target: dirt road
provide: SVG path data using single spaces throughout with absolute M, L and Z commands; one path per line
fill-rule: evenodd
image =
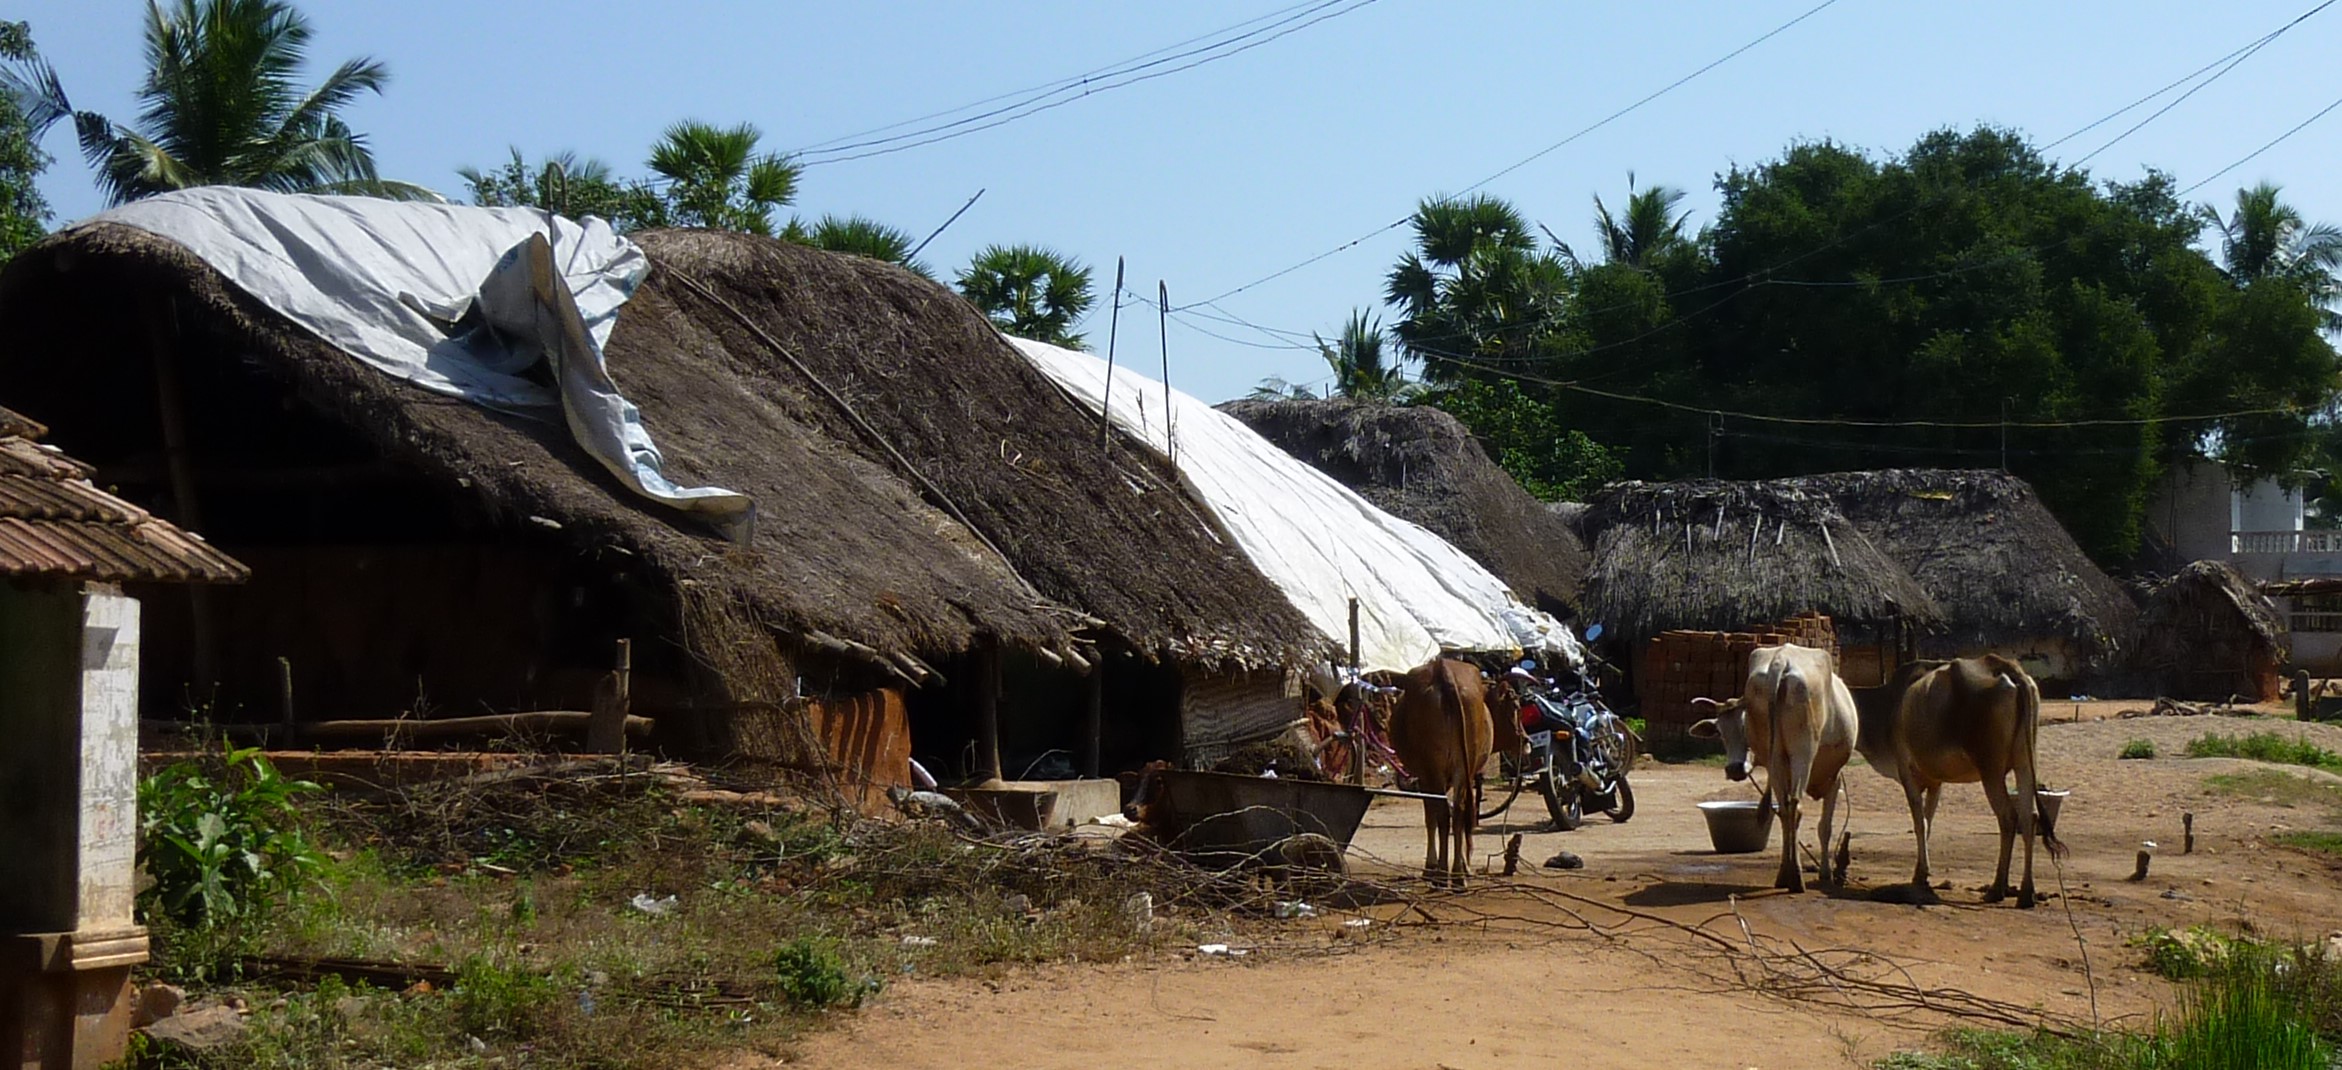
M 1558 1060 L 1582 1067 L 1707 1067 L 1864 1066 L 1890 1050 L 1924 1043 L 1943 1016 L 1887 1017 L 1766 996 L 1732 984 L 1679 940 L 1653 935 L 1619 942 L 1567 928 L 1572 918 L 1551 902 L 1489 886 L 1431 907 L 1452 920 L 1477 915 L 1479 924 L 1405 927 L 1383 912 L 1363 945 L 1334 918 L 1288 924 L 1288 938 L 1239 960 L 1181 953 L 1112 967 L 1052 967 L 991 982 L 905 982 L 838 1029 L 809 1040 L 795 1062 L 813 1066 L 962 1066 L 985 1059 L 1032 1067 L 1489 1067 Z M 2326 805 L 2216 795 L 2205 783 L 2212 775 L 2266 767 L 2228 759 L 2117 761 L 2126 740 L 2149 739 L 2170 756 L 2202 732 L 2280 728 L 2342 751 L 2342 728 L 2204 717 L 2052 722 L 2042 730 L 2042 769 L 2051 786 L 2072 789 L 2059 829 L 2073 850 L 2062 866 L 2064 895 L 2031 912 L 1978 903 L 1998 842 L 1979 790 L 1947 788 L 1933 848 L 1945 906 L 1918 908 L 1867 897 L 1908 879 L 1913 852 L 1899 788 L 1859 766 L 1851 771 L 1854 849 L 1849 890 L 1788 896 L 1767 889 L 1778 856 L 1712 854 L 1694 801 L 1749 795 L 1710 765 L 1656 766 L 1634 774 L 1642 811 L 1624 826 L 1597 819 L 1573 834 L 1492 821 L 1477 842 L 1489 863 L 1510 831 L 1523 832 L 1526 883 L 1738 936 L 1734 909 L 1754 933 L 1810 949 L 1861 948 L 1891 959 L 1909 981 L 2088 1020 L 2093 977 L 2099 1018 L 2147 1015 L 2172 995 L 2125 942 L 2152 925 L 2210 924 L 2284 937 L 2317 937 L 2342 926 L 2342 870 L 2333 859 L 2267 846 L 2267 833 L 2337 824 Z M 1410 872 L 1422 857 L 1420 810 L 1397 804 L 1375 808 L 1352 849 L 1359 869 Z M 2160 843 L 2149 880 L 2127 881 L 2141 840 Z M 1534 865 L 1563 847 L 1585 858 L 1581 871 L 1545 871 Z M 2061 871 L 2042 853 L 2035 869 L 2044 892 L 2058 893 Z M 2196 814 L 2197 852 L 2180 853 L 2182 812 Z M 1508 818 L 1543 820 L 1536 799 L 1525 796 Z M 1588 905 L 1577 913 L 1611 924 L 1628 920 Z M 2342 786 L 2342 777 L 2288 773 Z

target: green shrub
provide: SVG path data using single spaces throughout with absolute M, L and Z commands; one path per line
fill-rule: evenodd
M 2145 1065 L 2190 1070 L 2328 1070 L 2328 1060 L 2312 1026 L 2276 980 L 2281 960 L 2269 954 L 2243 951 L 2231 956 L 2229 964 L 2186 993 L 2177 1021 L 2160 1023 Z
M 857 997 L 856 987 L 848 976 L 844 963 L 830 947 L 821 942 L 800 937 L 781 947 L 775 954 L 775 964 L 782 993 L 793 1004 L 806 1009 L 818 1010 L 846 1003 Z
M 2121 759 L 2154 759 L 2157 755 L 2157 749 L 2154 741 L 2143 739 L 2134 739 L 2125 743 L 2117 757 Z
M 537 1033 L 545 1024 L 549 1008 L 561 993 L 550 977 L 525 969 L 498 964 L 476 954 L 459 963 L 453 992 L 458 1026 L 466 1033 L 485 1039 L 504 1038 L 524 1039 Z
M 2207 734 L 2190 741 L 2186 752 L 2189 757 L 2229 757 L 2338 770 L 2342 770 L 2342 755 L 2318 746 L 2303 738 L 2289 738 L 2271 730 L 2244 736 Z
M 224 748 L 217 769 L 209 770 L 195 762 L 179 762 L 139 782 L 139 861 L 154 883 L 142 896 L 142 905 L 150 916 L 158 911 L 183 926 L 202 927 L 262 912 L 281 894 L 292 892 L 325 861 L 300 828 L 295 801 L 299 795 L 319 790 L 316 784 L 284 778 L 258 748 Z
M 2225 967 L 2237 951 L 2251 946 L 2249 941 L 2241 941 L 2200 925 L 2183 929 L 2151 928 L 2133 941 L 2134 945 L 2145 949 L 2147 967 L 2167 980 L 2181 981 L 2205 977 Z

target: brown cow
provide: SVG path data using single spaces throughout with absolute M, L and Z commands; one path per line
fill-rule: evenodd
M 1405 675 L 1390 726 L 1390 745 L 1418 791 L 1446 795 L 1445 815 L 1436 802 L 1426 800 L 1426 875 L 1460 886 L 1468 869 L 1479 798 L 1479 775 L 1492 751 L 1492 725 L 1478 668 L 1461 660 L 1437 657 Z
M 1864 689 L 1856 695 L 1860 724 L 1858 748 L 1876 771 L 1901 783 L 1909 806 L 1917 845 L 1913 890 L 1929 895 L 1929 835 L 1943 784 L 1980 782 L 2001 831 L 1998 869 L 1985 901 L 1998 902 L 2007 896 L 2014 840 L 2024 837 L 2025 865 L 2018 907 L 2034 907 L 2033 855 L 2036 821 L 2038 686 L 2014 660 L 1990 654 L 1981 657 L 1909 664 L 1901 668 L 1885 687 Z M 2047 820 L 2041 820 L 2039 835 L 2054 857 L 2064 851 Z M 2014 772 L 2016 783 L 2012 794 L 2008 782 Z

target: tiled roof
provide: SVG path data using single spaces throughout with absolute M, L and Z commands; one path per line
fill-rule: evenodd
M 0 576 L 56 576 L 110 581 L 241 582 L 249 577 L 249 569 L 199 538 L 97 488 L 89 479 L 90 468 L 33 439 L 45 430 L 38 424 L 0 407 Z

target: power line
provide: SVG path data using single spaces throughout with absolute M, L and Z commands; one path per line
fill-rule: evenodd
M 1323 0 L 1305 0 L 1300 3 L 1180 41 L 1078 74 L 995 95 L 955 107 L 802 146 L 793 153 L 799 155 L 839 146 L 841 142 L 855 141 L 869 136 L 955 114 L 1016 97 L 1024 97 L 1078 85 L 1128 66 L 1195 43 L 1213 38 L 1317 4 Z
M 1888 280 L 1851 280 L 1843 283 L 1824 280 L 1778 280 L 1771 274 L 1878 229 L 1892 224 L 1939 204 L 1950 196 L 1949 192 L 1923 199 L 1902 211 L 1837 237 L 1797 255 L 1732 279 L 1712 281 L 1662 295 L 1670 300 L 1680 297 L 1736 285 L 1742 287 L 1721 301 L 1680 317 L 1638 338 L 1684 322 L 1716 307 L 1760 285 L 1855 286 L 1913 282 L 1950 277 L 1982 269 L 2031 252 L 2042 251 L 2087 236 L 2080 235 L 2042 246 L 2037 249 L 2013 252 L 1981 263 L 1923 275 L 1917 275 Z M 2336 0 L 2325 0 L 2278 27 L 2188 73 L 2180 78 L 2101 117 L 2041 147 L 2043 152 L 2072 140 L 2181 86 L 2193 81 L 2206 72 L 2224 64 L 2229 65 L 2211 78 L 2204 81 L 2205 85 L 2225 74 L 2279 37 L 2332 5 Z M 1404 226 L 1411 220 L 1412 216 L 1379 228 L 1326 252 L 1203 301 L 1173 310 L 1174 314 L 1205 304 L 1215 304 L 1220 300 L 1300 270 L 1396 228 Z M 2197 184 L 2179 192 L 2176 196 L 2184 196 L 2287 138 L 2337 107 L 2342 107 L 2342 100 L 2337 102 L 2253 153 Z M 2092 153 L 2100 152 L 2129 136 L 2172 109 L 2168 106 L 2159 110 Z M 1769 38 L 1816 14 L 1822 8 L 1815 8 L 1776 28 L 1764 37 Z M 1759 38 L 1731 54 L 1678 81 L 1677 85 L 1761 42 L 1766 38 Z M 1556 313 L 1538 320 L 1526 322 L 1518 326 L 1529 328 L 1550 325 L 1569 313 Z M 1247 322 L 1251 328 L 1268 333 L 1292 333 Z M 1596 313 L 1628 307 L 1622 304 L 1589 311 Z M 1451 336 L 1446 338 L 1433 338 L 1426 341 L 1455 341 L 1461 336 Z M 1497 176 L 1466 189 L 1475 189 Z M 1551 152 L 1558 144 L 1540 152 Z M 1519 165 L 1498 173 L 1508 173 Z M 1592 128 L 1571 137 L 1581 136 Z M 2199 84 L 2190 93 L 2202 88 Z M 1653 98 L 1648 97 L 1636 106 Z M 1966 189 L 1961 186 L 1952 192 Z
M 1105 77 L 1117 79 L 1094 85 L 1085 80 L 1036 98 L 921 130 L 815 152 L 800 166 L 811 167 L 870 158 L 930 145 L 1005 125 L 1101 93 L 1178 73 L 1247 52 L 1323 22 L 1368 7 L 1379 0 L 1324 0 L 1301 14 L 1223 42 L 1145 63 Z M 1195 57 L 1177 65 L 1142 74 L 1133 73 L 1186 57 Z
M 2105 151 L 2177 106 L 2228 73 L 2293 28 L 2331 6 L 2337 0 L 2326 0 L 2254 43 L 2209 78 L 2191 87 L 2187 91 L 2088 154 L 2074 162 L 2077 167 Z
M 2333 111 L 2342 106 L 2342 98 L 2338 98 L 2313 115 L 2232 163 L 2179 192 L 2176 196 L 2183 197 L 2227 174 L 2293 136 Z
M 2298 410 L 2288 407 L 2269 407 L 2200 414 L 2043 421 L 2012 420 L 2002 421 L 1876 420 L 1837 417 L 1797 417 L 1760 414 L 1685 403 L 1591 387 L 1579 382 L 1496 368 L 1454 356 L 1435 355 L 1442 362 L 1515 381 L 1533 383 L 1624 402 L 1649 405 L 1687 413 L 1783 425 L 1879 428 L 1922 428 L 1955 429 L 2117 427 L 2216 420 L 2259 415 L 2298 415 Z
M 1480 188 L 1633 112 L 1834 5 L 1838 0 L 1824 1 L 1760 36 L 1565 138 L 1464 188 L 1466 192 Z M 1212 304 L 1307 267 L 1407 224 L 1411 214 L 1293 265 L 1181 308 Z

